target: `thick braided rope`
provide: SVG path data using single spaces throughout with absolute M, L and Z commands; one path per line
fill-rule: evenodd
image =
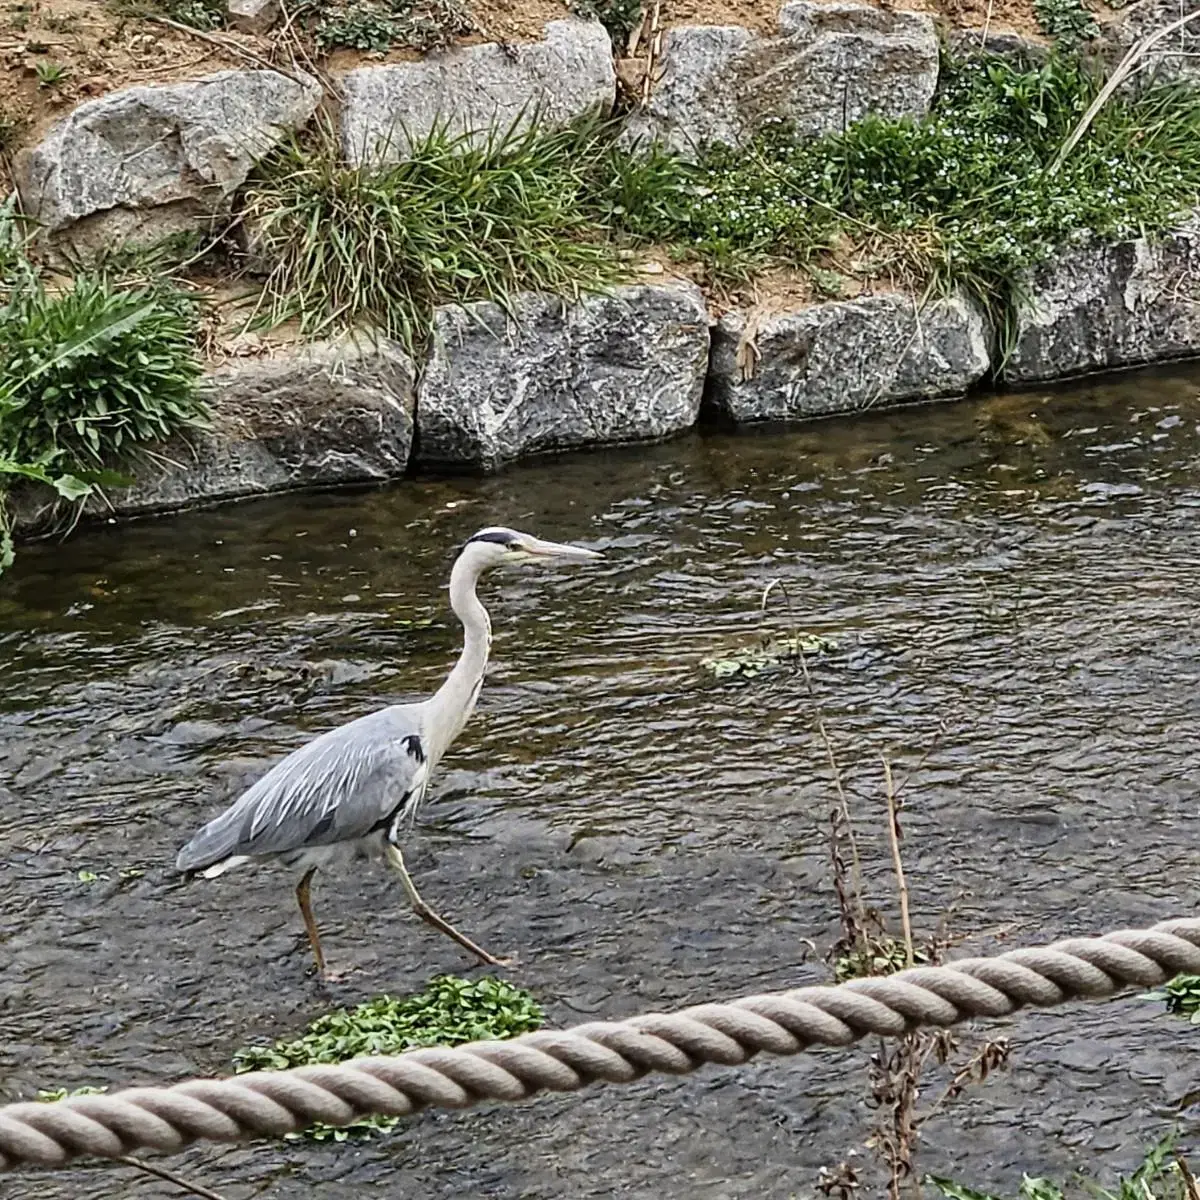
M 683 1075 L 709 1063 L 738 1066 L 762 1051 L 789 1056 L 816 1045 L 844 1047 L 869 1034 L 895 1037 L 923 1025 L 945 1027 L 977 1017 L 1002 1017 L 1024 1006 L 1049 1007 L 1069 1000 L 1108 997 L 1125 988 L 1158 985 L 1179 973 L 1200 973 L 1200 919 L 1176 919 L 1146 929 L 1118 931 L 1096 938 L 1071 938 L 1043 948 L 1018 949 L 990 958 L 967 958 L 943 966 L 907 969 L 894 975 L 700 1005 L 669 1014 L 652 1013 L 613 1023 L 594 1022 L 564 1031 L 539 1031 L 509 1040 L 416 1050 L 392 1057 L 363 1058 L 335 1066 L 315 1066 L 70 1098 L 52 1103 L 15 1103 L 0 1108 L 0 1171 L 24 1165 L 60 1166 L 79 1156 L 116 1157 L 146 1148 L 169 1153 L 199 1139 L 226 1141 L 279 1136 L 318 1121 L 340 1126 L 367 1114 L 407 1115 L 427 1107 L 464 1108 L 484 1100 L 520 1101 L 542 1090 L 568 1092 L 593 1082 L 627 1083 L 652 1072 Z

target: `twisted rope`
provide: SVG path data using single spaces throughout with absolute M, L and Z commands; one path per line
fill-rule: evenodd
M 0 1172 L 23 1165 L 60 1166 L 79 1156 L 116 1158 L 143 1147 L 171 1154 L 200 1139 L 225 1142 L 287 1134 L 318 1122 L 341 1126 L 370 1113 L 405 1116 L 427 1107 L 464 1108 L 485 1100 L 519 1101 L 543 1090 L 569 1092 L 594 1082 L 627 1083 L 653 1072 L 683 1076 L 706 1063 L 738 1066 L 762 1051 L 791 1056 L 815 1045 L 844 1047 L 869 1034 L 894 1037 L 924 1025 L 945 1027 L 977 1017 L 1003 1017 L 1024 1006 L 1050 1007 L 1072 999 L 1106 998 L 1128 987 L 1157 986 L 1180 972 L 1200 973 L 1200 919 L 1176 919 L 1144 929 L 1060 941 L 1048 947 L 1017 949 L 992 958 L 968 958 L 938 967 L 911 968 L 894 975 L 700 1005 L 669 1014 L 651 1013 L 614 1023 L 594 1022 L 564 1031 L 539 1031 L 509 1040 L 415 1050 L 391 1057 L 364 1058 L 333 1066 L 313 1066 L 69 1098 L 54 1103 L 16 1103 L 0 1107 Z

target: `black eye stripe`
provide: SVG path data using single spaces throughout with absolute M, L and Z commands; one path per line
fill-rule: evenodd
M 467 544 L 479 542 L 488 542 L 508 547 L 514 546 L 514 540 L 511 534 L 496 531 L 496 532 L 489 531 L 475 535 L 469 539 Z

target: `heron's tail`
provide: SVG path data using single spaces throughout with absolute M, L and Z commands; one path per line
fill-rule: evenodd
M 241 816 L 228 811 L 201 828 L 179 852 L 176 859 L 176 869 L 181 872 L 203 872 L 205 877 L 212 878 L 235 864 L 233 856 L 240 839 Z

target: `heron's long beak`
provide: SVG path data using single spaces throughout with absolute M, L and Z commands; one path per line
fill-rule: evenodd
M 603 555 L 599 552 L 565 544 L 556 543 L 530 537 L 521 540 L 521 549 L 532 558 L 572 562 L 586 562 L 602 559 Z

